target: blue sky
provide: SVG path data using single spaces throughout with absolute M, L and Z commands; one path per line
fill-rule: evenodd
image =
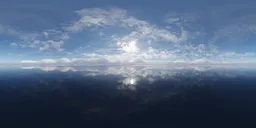
M 180 0 L 141 0 L 137 1 L 129 0 L 111 0 L 107 1 L 103 0 L 75 0 L 71 1 L 61 0 L 25 0 L 21 1 L 17 0 L 4 0 L 0 6 L 0 62 L 42 63 L 87 63 L 96 64 L 119 63 L 152 62 L 166 61 L 173 62 L 193 62 L 197 63 L 212 62 L 218 63 L 235 62 L 255 62 L 256 52 L 255 33 L 256 35 L 256 4 L 253 0 L 249 1 L 236 1 Z

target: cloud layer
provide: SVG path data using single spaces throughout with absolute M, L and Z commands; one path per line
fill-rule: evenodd
M 19 59 L 19 63 L 32 64 L 82 65 L 132 64 L 141 64 L 157 62 L 162 63 L 166 62 L 175 63 L 185 63 L 189 64 L 193 63 L 206 64 L 241 63 L 255 63 L 256 53 L 252 50 L 255 44 L 249 43 L 254 41 L 255 28 L 256 24 L 250 21 L 256 20 L 252 11 L 245 9 L 244 5 L 234 5 L 224 6 L 212 6 L 207 9 L 202 10 L 182 11 L 169 11 L 162 15 L 160 22 L 152 21 L 134 14 L 132 10 L 115 7 L 103 8 L 86 8 L 73 11 L 74 18 L 70 18 L 67 22 L 60 23 L 57 28 L 48 29 L 32 32 L 14 29 L 7 25 L 0 25 L 0 34 L 9 40 L 8 45 L 12 52 L 19 51 L 26 53 L 29 52 L 25 59 Z M 240 11 L 244 11 L 239 15 L 232 17 L 232 21 L 228 20 L 229 15 Z M 250 5 L 246 7 L 253 9 Z M 148 16 L 151 14 L 142 13 Z M 156 16 L 152 14 L 152 17 Z

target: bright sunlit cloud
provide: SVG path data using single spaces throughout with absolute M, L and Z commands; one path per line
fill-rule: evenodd
M 136 81 L 134 80 L 136 79 L 132 78 L 130 80 L 130 84 L 133 85 L 134 85 Z
M 120 48 L 120 50 L 124 51 L 122 52 L 130 53 L 134 53 L 139 52 L 139 48 L 137 46 L 137 42 L 135 41 L 131 41 L 129 42 L 125 43 L 127 42 L 118 42 L 117 44 Z

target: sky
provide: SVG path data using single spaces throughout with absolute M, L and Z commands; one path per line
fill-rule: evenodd
M 245 1 L 247 0 L 218 0 L 214 1 L 210 0 L 135 0 L 75 0 L 71 1 L 63 0 L 2 0 L 0 7 L 0 63 L 6 63 L 10 62 L 36 64 L 40 63 L 49 64 L 87 64 L 91 65 L 100 64 L 116 64 L 139 63 L 155 62 L 214 63 L 256 63 L 256 7 L 256 2 L 253 0 Z

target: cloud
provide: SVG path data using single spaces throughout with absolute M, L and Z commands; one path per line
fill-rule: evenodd
M 13 43 L 15 42 L 9 44 L 11 45 L 9 46 L 16 47 L 18 46 L 17 43 Z
M 247 43 L 244 43 L 252 39 L 256 32 L 256 27 L 255 20 L 256 22 L 255 14 L 256 16 L 255 9 L 253 5 L 254 4 L 245 4 L 221 4 L 217 6 L 209 6 L 203 9 L 198 8 L 198 9 L 182 11 L 173 11 L 168 14 L 167 15 L 165 20 L 168 25 L 169 30 L 174 29 L 178 26 L 182 26 L 185 30 L 189 32 L 190 36 L 197 41 L 202 39 L 205 44 L 211 44 L 223 50 L 241 51 L 241 46 L 247 45 Z M 232 48 L 227 46 L 228 42 L 234 46 Z M 244 52 L 249 51 L 249 49 L 244 49 L 243 48 Z M 192 40 L 189 41 L 197 44 Z M 210 40 L 206 42 L 205 40 Z
M 46 51 L 51 49 L 55 49 L 59 51 L 64 44 L 64 41 L 69 39 L 70 37 L 68 34 L 62 31 L 57 30 L 53 29 L 49 30 L 46 30 L 42 32 L 25 32 L 21 30 L 16 30 L 8 26 L 4 26 L 0 24 L 0 35 L 7 36 L 7 37 L 13 39 L 11 40 L 15 40 L 15 43 L 11 43 L 10 46 L 20 47 L 22 48 L 26 48 L 39 49 L 39 51 Z
M 90 66 L 101 65 L 118 65 L 123 64 L 121 65 L 130 64 L 139 64 L 143 62 L 134 60 L 133 61 L 129 60 L 125 60 L 120 57 L 114 56 L 105 56 L 89 54 L 85 56 L 89 56 L 86 58 L 73 58 L 69 59 L 67 58 L 53 59 L 49 59 L 35 60 L 37 61 L 31 60 L 23 60 L 19 62 L 22 64 L 40 64 L 57 65 L 86 65 Z
M 23 60 L 19 62 L 22 64 L 38 64 L 55 65 L 91 65 L 89 66 L 96 65 L 103 65 L 105 64 L 105 60 L 104 59 L 90 58 L 74 58 L 70 59 L 66 58 L 61 58 L 59 59 L 49 59 L 35 60 L 37 61 L 31 60 Z
M 78 59 L 71 59 L 65 58 L 61 58 L 59 59 L 49 59 L 35 60 L 37 61 L 33 60 L 24 60 L 20 61 L 20 63 L 27 64 L 56 64 L 61 63 L 59 64 L 65 63 L 69 63 L 74 62 L 80 60 Z
M 88 9 L 84 9 L 76 11 L 74 12 L 81 17 L 80 18 L 80 19 L 69 26 L 65 27 L 65 29 L 72 32 L 76 32 L 81 31 L 92 26 L 101 26 L 112 25 L 116 25 L 119 21 L 120 23 L 120 19 L 123 19 L 126 15 L 126 11 L 124 10 L 115 8 L 107 10 L 102 9 L 98 8 L 92 8 Z
M 122 64 L 137 63 L 144 63 L 145 61 L 156 60 L 170 60 L 178 58 L 176 57 L 178 56 L 174 53 L 166 50 L 153 49 L 155 48 L 149 47 L 148 49 L 140 51 L 140 50 L 136 45 L 136 41 L 130 41 L 132 42 L 121 44 L 121 43 L 117 45 L 121 47 L 117 49 L 119 49 L 121 53 L 113 54 L 107 54 L 109 55 L 104 54 L 88 53 L 87 53 L 83 55 L 87 58 L 95 58 L 107 60 L 108 63 L 118 63 Z
M 125 53 L 116 55 L 101 55 L 93 53 L 91 54 L 85 54 L 86 57 L 82 58 L 67 58 L 53 59 L 31 60 L 23 60 L 19 62 L 22 64 L 41 64 L 57 66 L 86 66 L 107 65 L 170 65 L 168 66 L 175 65 L 188 65 L 192 64 L 197 65 L 212 65 L 210 66 L 219 65 L 227 65 L 225 64 L 231 65 L 242 64 L 240 65 L 254 64 L 256 63 L 255 54 L 249 53 L 238 54 L 236 53 L 225 53 L 219 54 L 214 57 L 210 58 L 206 58 L 199 57 L 194 59 L 188 58 L 190 59 L 184 59 L 176 57 L 176 55 L 169 54 L 162 52 L 164 51 L 158 51 L 160 52 L 156 52 L 153 54 L 149 54 L 133 55 Z M 170 61 L 165 61 L 169 59 L 172 58 L 172 60 Z M 158 59 L 156 60 L 152 59 L 154 58 Z M 158 61 L 162 59 L 163 61 Z M 150 60 L 155 60 L 153 61 L 148 61 Z
M 37 46 L 41 45 L 43 46 L 39 47 L 39 51 L 46 51 L 50 49 L 53 49 L 60 50 L 62 45 L 64 45 L 64 41 L 60 40 L 61 41 L 56 41 L 52 40 L 42 41 L 36 40 L 35 42 L 30 45 L 35 45 L 36 43 Z
M 49 44 L 45 44 L 45 45 L 39 48 L 39 51 L 45 51 L 49 49 L 50 49 L 50 45 Z
M 183 12 L 172 12 L 167 14 L 166 17 L 165 21 L 170 24 L 180 25 L 184 24 L 183 25 L 190 22 L 190 23 L 193 22 L 198 22 L 196 21 L 200 20 L 201 17 L 200 17 L 202 14 L 203 13 L 196 10 L 189 10 L 191 11 Z
M 70 19 L 71 22 L 65 23 L 60 23 L 59 28 L 56 28 L 33 32 L 25 32 L 21 30 L 16 30 L 6 26 L 0 25 L 0 34 L 9 35 L 17 40 L 9 45 L 28 49 L 32 49 L 38 52 L 39 56 L 47 56 L 44 58 L 51 58 L 47 52 L 61 57 L 48 62 L 44 60 L 36 60 L 35 63 L 56 64 L 60 63 L 65 64 L 79 65 L 118 64 L 141 64 L 155 61 L 160 63 L 167 62 L 173 63 L 200 64 L 213 64 L 249 62 L 253 64 L 256 60 L 253 59 L 256 55 L 247 49 L 241 50 L 243 52 L 222 45 L 227 43 L 230 38 L 237 42 L 237 39 L 244 38 L 247 32 L 250 38 L 250 34 L 255 33 L 255 15 L 253 12 L 247 15 L 234 17 L 228 15 L 234 12 L 241 11 L 246 7 L 241 8 L 236 6 L 225 9 L 225 7 L 217 8 L 208 8 L 204 11 L 198 10 L 173 12 L 166 15 L 165 19 L 163 19 L 163 24 L 146 20 L 143 18 L 133 16 L 126 10 L 118 8 L 87 8 L 75 11 L 74 14 L 78 16 L 78 19 Z M 71 45 L 65 45 L 69 41 Z M 84 47 L 85 44 L 91 47 Z M 87 35 L 92 36 L 87 38 Z
M 49 40 L 51 41 L 47 41 L 50 42 L 52 45 L 52 47 L 57 49 L 61 48 L 62 45 L 64 45 L 64 41 L 60 40 L 62 41 L 57 41 Z
M 44 63 L 50 64 L 55 63 L 56 63 L 56 60 L 50 59 L 44 59 L 39 62 Z
M 180 27 L 180 33 L 178 34 L 174 30 L 173 32 L 159 27 L 146 21 L 141 20 L 129 15 L 126 10 L 121 9 L 117 8 L 104 9 L 94 8 L 84 9 L 76 11 L 75 13 L 80 16 L 80 19 L 74 22 L 68 26 L 64 27 L 64 29 L 70 32 L 75 33 L 86 31 L 90 31 L 90 28 L 98 28 L 96 27 L 102 28 L 101 32 L 107 27 L 117 27 L 121 29 L 130 30 L 124 34 L 115 34 L 110 38 L 109 42 L 113 42 L 111 46 L 104 49 L 111 49 L 116 48 L 116 50 L 113 50 L 112 53 L 99 54 L 96 58 L 105 59 L 111 62 L 115 62 L 128 63 L 137 61 L 141 61 L 153 59 L 158 59 L 162 60 L 175 59 L 178 55 L 173 51 L 166 50 L 160 49 L 154 49 L 154 51 L 149 52 L 148 47 L 152 48 L 151 44 L 154 44 L 166 42 L 170 43 L 169 47 L 173 49 L 180 49 L 182 44 L 178 44 L 188 40 L 189 36 L 189 32 Z M 96 49 L 93 53 L 97 53 Z M 152 42 L 149 45 L 148 42 Z
M 199 58 L 201 59 L 196 59 L 192 61 L 190 61 L 190 63 L 201 64 L 211 64 L 218 63 L 218 62 L 211 60 L 210 60 L 206 58 Z M 221 63 L 220 61 L 219 63 Z
M 138 43 L 136 41 L 132 41 L 130 42 L 119 42 L 116 44 L 120 47 L 119 50 L 120 50 L 127 53 L 135 53 L 139 51 L 139 49 L 136 44 Z
M 22 34 L 20 32 L 16 30 L 11 28 L 11 27 L 3 25 L 0 24 L 0 35 L 8 35 L 15 36 L 19 36 Z
M 128 15 L 127 11 L 122 9 L 117 8 L 105 9 L 95 8 L 92 8 L 88 9 L 84 9 L 76 11 L 75 13 L 79 15 L 80 19 L 71 24 L 71 25 L 63 28 L 67 30 L 67 31 L 74 32 L 79 32 L 90 28 L 91 27 L 99 27 L 118 26 L 122 28 L 131 29 L 135 30 L 131 34 L 135 32 L 137 32 L 139 37 L 142 38 L 148 38 L 148 37 L 156 39 L 156 38 L 161 39 L 162 39 L 174 42 L 178 42 L 187 40 L 187 32 L 183 30 L 180 36 L 180 37 L 164 29 L 162 29 L 154 25 L 147 22 Z
M 111 54 L 99 54 L 92 59 L 106 60 L 109 62 L 117 63 L 134 62 L 147 60 L 152 59 L 158 59 L 162 60 L 167 59 L 172 59 L 177 57 L 177 55 L 174 51 L 170 51 L 165 49 L 157 48 L 153 48 L 153 44 L 158 43 L 167 42 L 173 45 L 168 45 L 173 49 L 179 49 L 183 47 L 180 43 L 188 40 L 189 36 L 189 32 L 180 27 L 180 32 L 178 35 L 176 31 L 170 31 L 160 27 L 147 21 L 141 20 L 130 15 L 126 10 L 118 8 L 110 8 L 106 9 L 94 8 L 90 8 L 88 9 L 82 9 L 75 12 L 80 18 L 69 25 L 63 26 L 64 31 L 53 29 L 45 30 L 39 33 L 31 33 L 20 36 L 21 40 L 25 43 L 20 43 L 20 46 L 26 48 L 37 48 L 40 52 L 51 50 L 63 51 L 62 47 L 65 41 L 71 38 L 70 35 L 75 34 L 79 32 L 88 31 L 90 32 L 91 28 L 102 28 L 101 32 L 105 33 L 104 28 L 111 27 L 117 27 L 121 29 L 128 30 L 123 34 L 112 34 L 115 36 L 111 36 L 107 42 L 112 42 L 115 44 L 103 49 L 113 49 Z M 87 56 L 91 59 L 93 57 Z M 152 44 L 148 44 L 149 41 Z M 95 52 L 96 55 L 97 48 Z
M 147 51 L 142 53 L 142 54 L 141 56 L 147 60 L 156 59 L 164 60 L 168 60 L 177 58 L 177 55 L 174 53 L 170 52 L 166 50 L 158 50 L 151 47 L 149 47 Z
M 47 39 L 49 34 L 48 33 L 48 32 L 43 32 L 44 35 Z
M 39 63 L 39 61 L 31 60 L 24 60 L 20 61 L 20 63 L 27 64 L 35 64 Z

